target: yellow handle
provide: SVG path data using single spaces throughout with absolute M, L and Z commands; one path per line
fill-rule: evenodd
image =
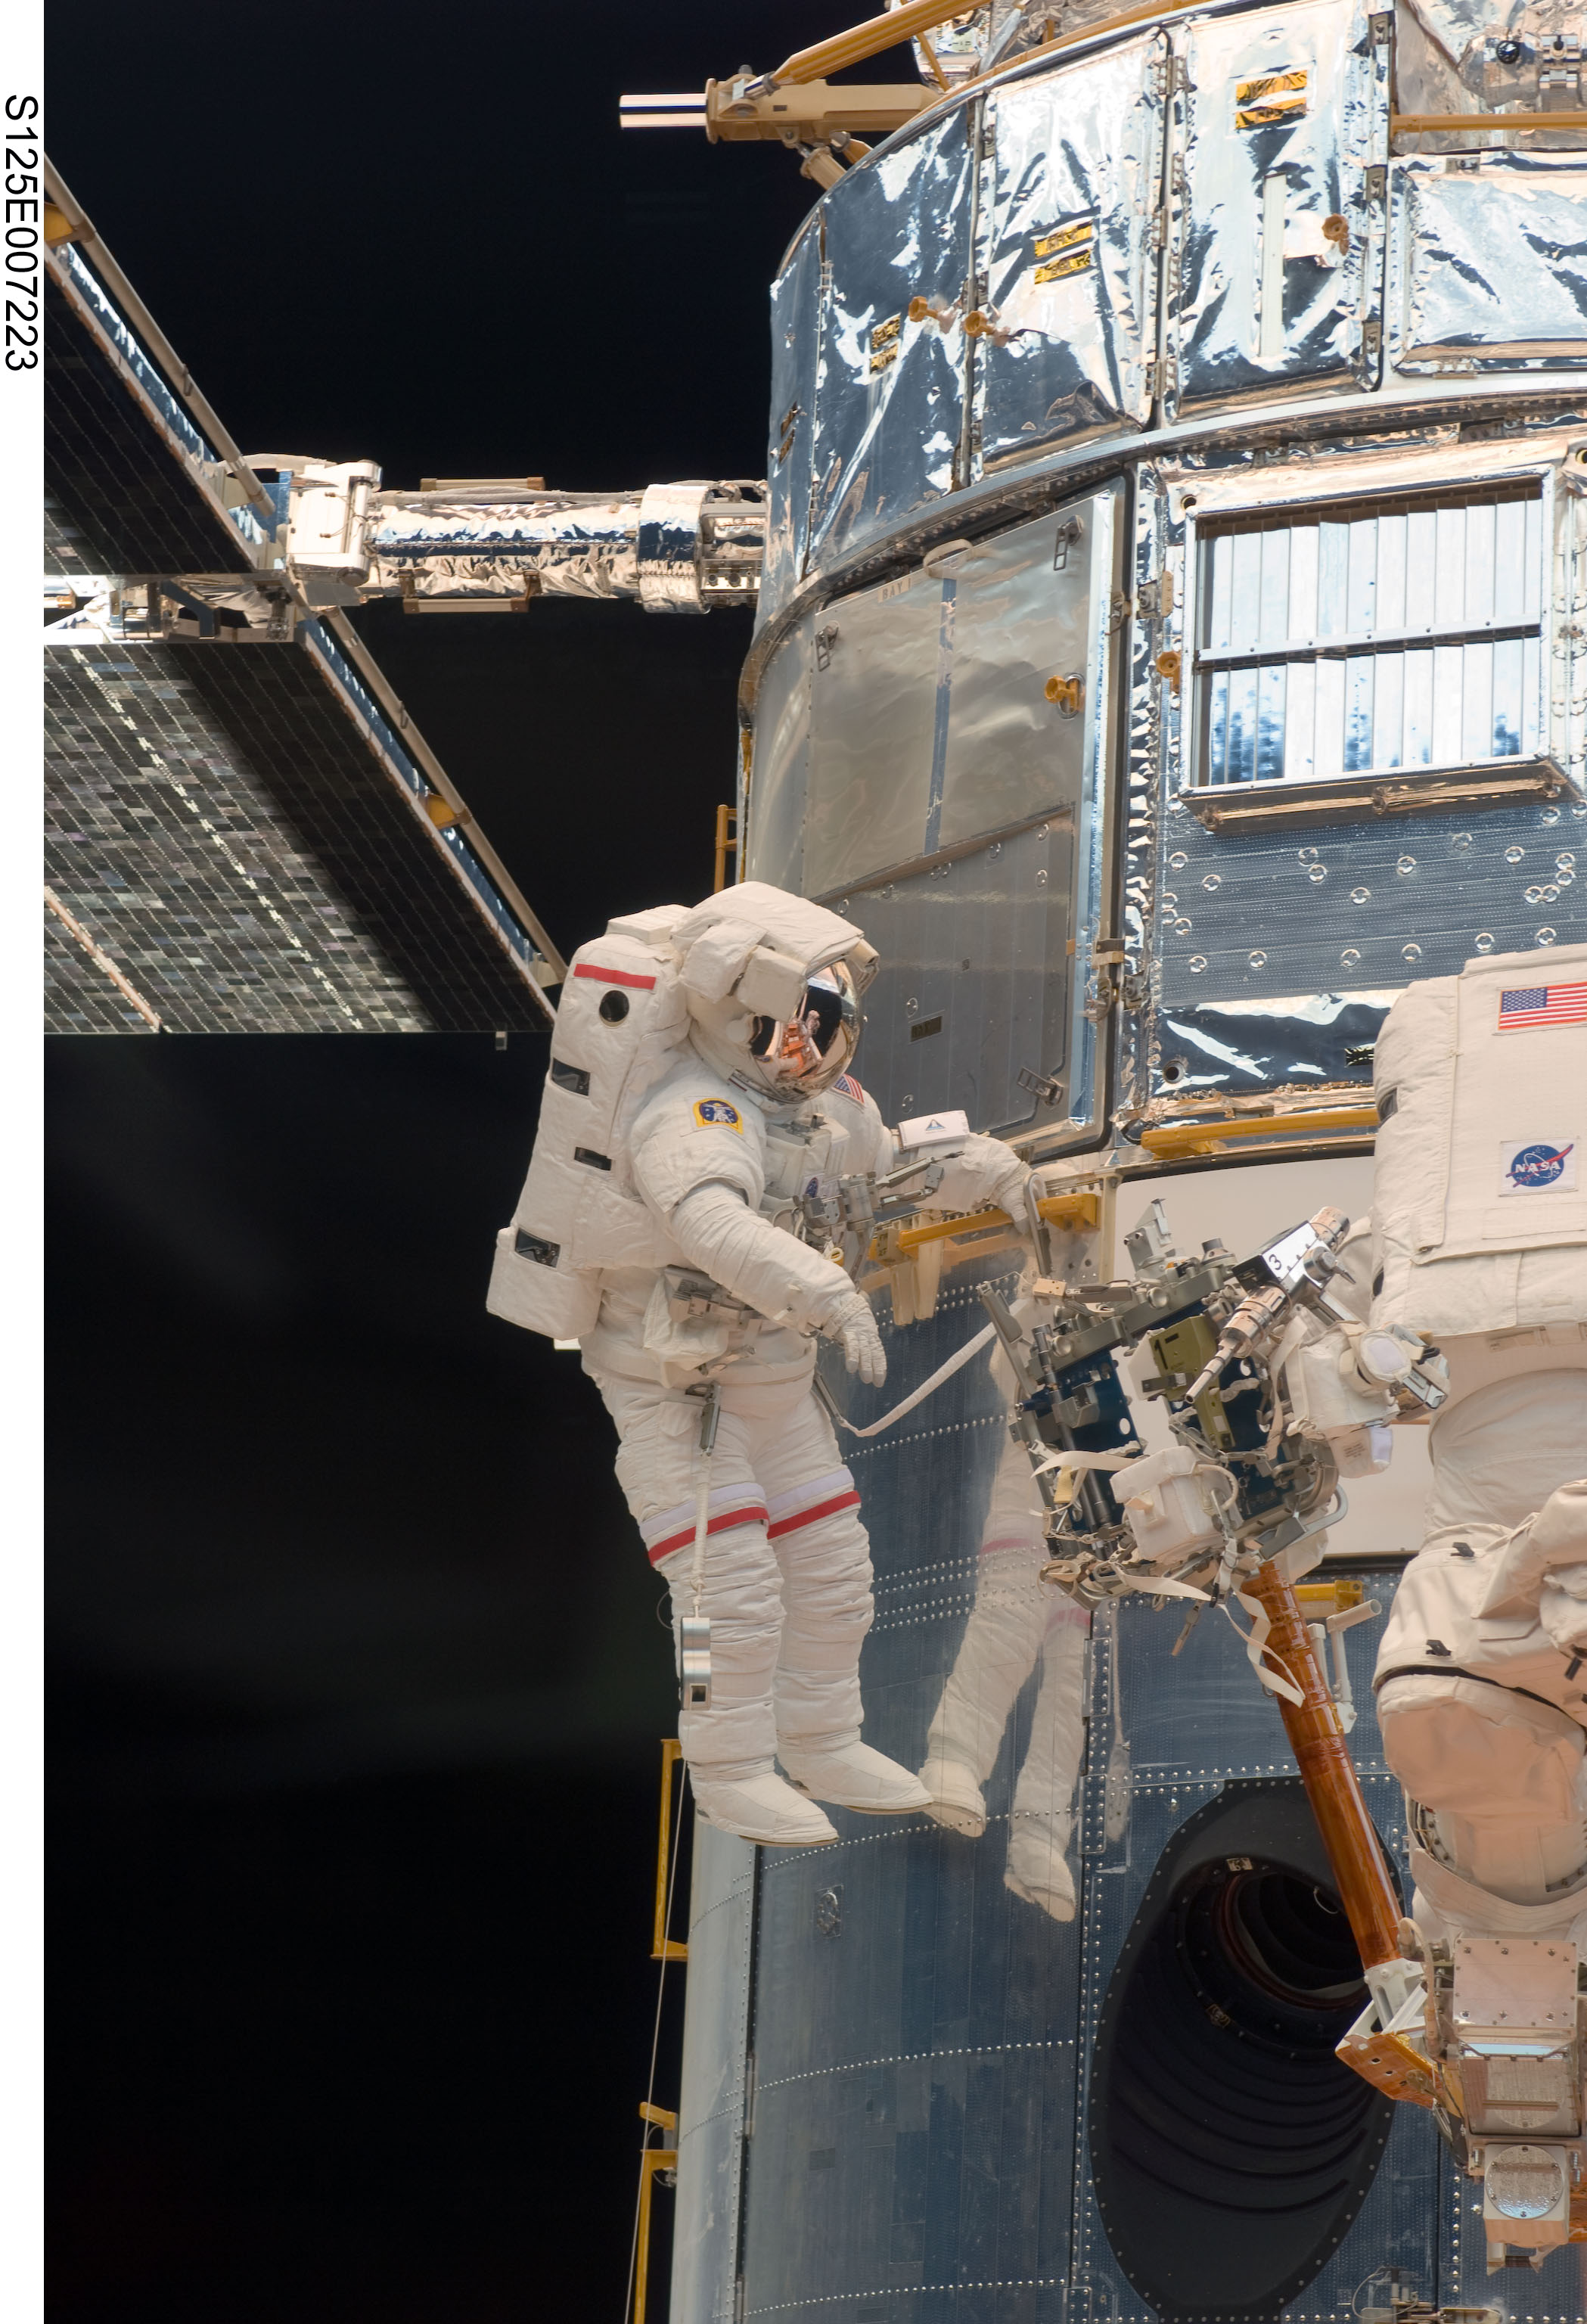
M 1376 1106 L 1354 1106 L 1210 1120 L 1183 1121 L 1153 1126 L 1143 1130 L 1140 1143 L 1149 1153 L 1162 1158 L 1180 1158 L 1215 1150 L 1228 1141 L 1260 1137 L 1305 1135 L 1312 1132 L 1350 1130 L 1372 1134 L 1378 1126 Z

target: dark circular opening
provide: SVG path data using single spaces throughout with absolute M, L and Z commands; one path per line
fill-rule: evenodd
M 630 1011 L 630 1004 L 627 995 L 620 990 L 614 990 L 607 992 L 600 1001 L 598 1013 L 602 1019 L 610 1023 L 618 1023 L 624 1019 Z
M 1268 1867 L 1248 1870 L 1219 1869 L 1184 1900 L 1183 1937 L 1187 1960 L 1234 2019 L 1252 2032 L 1269 2032 L 1332 2048 L 1368 1999 L 1354 1940 L 1334 1892 L 1287 1870 Z
M 1359 1955 L 1300 1786 L 1280 1784 L 1230 1790 L 1184 1828 L 1165 1852 L 1116 1966 L 1100 2021 L 1090 2117 L 1093 2169 L 1104 2225 L 1125 2275 L 1167 2324 L 1269 2318 L 1309 2283 L 1348 2232 L 1374 2175 L 1392 2116 L 1392 2105 L 1336 2059 L 1335 2046 L 1368 2003 Z

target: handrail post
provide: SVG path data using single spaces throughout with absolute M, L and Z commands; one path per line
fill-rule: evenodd
M 687 1962 L 687 1942 L 671 1939 L 667 1932 L 672 1814 L 674 1794 L 673 1770 L 682 1760 L 681 1744 L 674 1738 L 661 1742 L 662 1761 L 654 1926 L 651 1960 Z
M 646 2148 L 642 2154 L 635 2265 L 633 2324 L 645 2324 L 647 2301 L 651 2202 L 655 2181 L 660 2173 L 676 2172 L 678 2158 L 676 2149 Z

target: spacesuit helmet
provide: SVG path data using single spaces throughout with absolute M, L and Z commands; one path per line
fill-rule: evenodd
M 832 911 L 761 882 L 745 882 L 706 899 L 672 932 L 695 1047 L 724 1077 L 790 1103 L 817 1094 L 835 1082 L 853 1059 L 861 1028 L 860 1000 L 877 966 L 877 956 L 859 931 Z

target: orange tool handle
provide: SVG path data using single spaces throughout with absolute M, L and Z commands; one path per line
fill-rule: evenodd
M 1391 1884 L 1331 1691 L 1319 1666 L 1293 1583 L 1277 1562 L 1269 1562 L 1241 1585 L 1242 1593 L 1261 1602 L 1271 1624 L 1266 1651 L 1303 1693 L 1300 1705 L 1278 1697 L 1287 1733 L 1333 1868 L 1341 1898 L 1365 1969 L 1398 1958 L 1400 1906 Z

